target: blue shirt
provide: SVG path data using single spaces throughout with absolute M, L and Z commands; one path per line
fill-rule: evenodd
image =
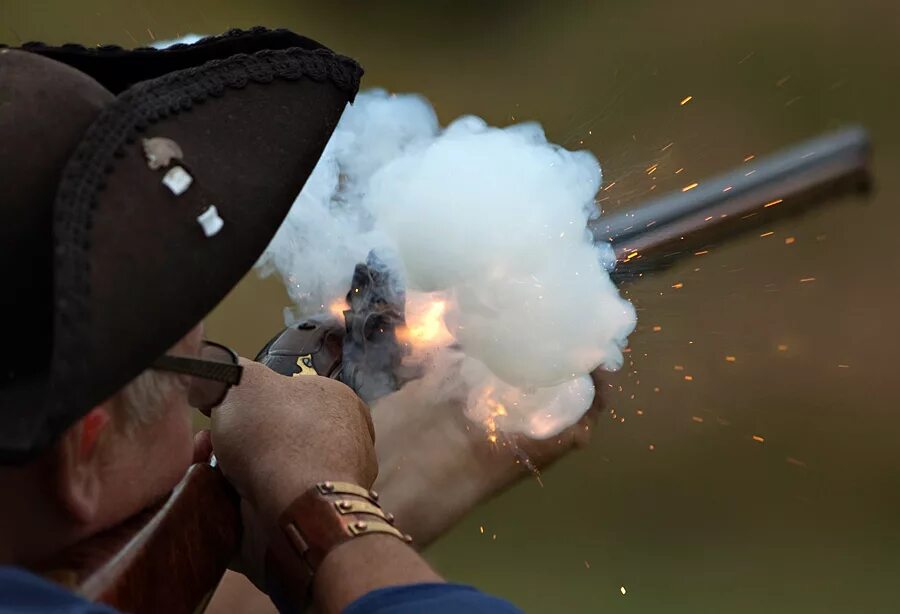
M 462 612 L 469 614 L 521 614 L 519 610 L 507 602 L 487 595 L 471 587 L 453 584 L 415 584 L 380 589 L 370 592 L 351 604 L 345 609 L 344 614 L 418 614 L 425 612 L 432 614 L 455 614 Z M 117 614 L 114 610 L 104 605 L 90 602 L 56 584 L 24 570 L 13 567 L 0 567 L 0 614 L 25 613 L 92 614 Z

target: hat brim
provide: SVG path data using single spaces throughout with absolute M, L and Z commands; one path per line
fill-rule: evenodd
M 54 347 L 48 380 L 31 385 L 29 404 L 42 409 L 25 414 L 0 435 L 0 461 L 13 462 L 30 458 L 87 411 L 116 392 L 191 329 L 238 283 L 268 244 L 318 160 L 347 103 L 353 101 L 362 71 L 355 62 L 324 49 L 291 48 L 230 56 L 135 84 L 104 109 L 88 130 L 64 170 L 54 208 Z M 141 140 L 160 136 L 176 142 L 184 154 L 181 164 L 194 179 L 190 187 L 178 197 L 161 183 L 165 169 L 150 169 Z M 208 238 L 196 218 L 214 204 L 225 225 L 217 234 Z

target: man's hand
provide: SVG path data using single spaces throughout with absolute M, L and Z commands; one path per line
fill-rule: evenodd
M 348 387 L 334 380 L 316 376 L 284 377 L 257 363 L 242 361 L 245 370 L 241 385 L 232 390 L 223 405 L 212 411 L 212 443 L 221 469 L 241 495 L 244 532 L 239 569 L 262 589 L 262 571 L 267 539 L 284 509 L 298 496 L 322 480 L 345 481 L 369 488 L 377 475 L 373 426 L 367 407 Z M 342 611 L 350 602 L 375 589 L 393 585 L 442 581 L 420 557 L 403 542 L 391 536 L 369 535 L 344 543 L 328 553 L 316 573 L 313 593 L 320 611 L 329 613 Z
M 257 363 L 242 359 L 244 372 L 241 384 L 232 389 L 223 404 L 212 411 L 211 426 L 213 448 L 223 473 L 265 524 L 274 524 L 281 513 L 295 498 L 321 480 L 348 481 L 369 488 L 377 475 L 377 464 L 374 451 L 374 432 L 368 408 L 348 387 L 334 380 L 321 377 L 284 377 Z
M 588 443 L 602 406 L 600 375 L 594 372 L 593 377 L 597 393 L 590 409 L 580 421 L 556 436 L 545 440 L 536 440 L 521 436 L 501 436 L 492 444 L 483 427 L 468 420 L 463 414 L 463 401 L 442 401 L 423 406 L 422 400 L 430 396 L 418 388 L 430 384 L 420 381 L 411 382 L 398 392 L 383 398 L 373 407 L 380 471 L 375 487 L 384 505 L 395 513 L 399 527 L 412 535 L 416 546 L 423 547 L 435 540 L 475 507 L 516 482 L 534 469 L 542 469 L 572 450 Z

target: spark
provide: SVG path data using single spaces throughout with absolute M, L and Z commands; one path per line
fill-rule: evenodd
M 678 282 L 674 284 L 673 283 L 672 288 L 677 289 L 678 289 L 682 288 L 684 284 L 682 282 Z
M 704 255 L 709 253 L 709 250 L 701 250 L 703 251 L 694 252 L 695 257 L 696 256 L 699 256 Z
M 698 187 L 699 183 L 695 182 L 686 186 L 681 189 L 682 192 L 686 192 Z
M 778 351 L 784 352 L 788 350 L 788 345 L 784 344 L 779 344 L 777 347 Z
M 684 366 L 682 365 L 674 365 L 674 370 L 678 371 L 682 371 L 684 370 Z
M 755 173 L 756 171 L 756 169 L 754 169 L 750 171 L 746 173 L 745 172 L 745 176 L 749 176 Z
M 726 361 L 729 362 L 733 363 L 736 362 L 736 357 L 732 355 L 727 355 L 725 358 Z
M 762 436 L 756 435 L 752 435 L 752 439 L 757 442 L 759 443 L 763 443 L 765 440 Z
M 655 445 L 650 443 L 648 447 L 649 451 L 654 451 L 655 449 Z
M 151 40 L 156 40 L 156 38 L 154 34 L 150 28 L 149 27 L 145 30 L 147 31 L 149 35 Z
M 680 106 L 683 106 L 690 102 L 693 98 L 693 96 L 689 95 L 688 95 L 680 101 Z
M 733 186 L 728 186 L 722 190 L 723 193 L 727 192 L 733 189 Z
M 838 364 L 837 367 L 840 368 L 850 368 L 850 365 L 846 364 Z
M 743 159 L 743 162 L 748 162 L 754 159 L 755 157 L 755 155 L 754 154 L 750 154 Z
M 624 586 L 620 586 L 620 591 L 623 596 L 626 595 L 626 589 Z
M 604 188 L 603 187 L 603 191 L 607 191 L 615 185 L 616 185 L 617 181 L 613 181 Z
M 693 381 L 693 376 L 689 375 L 685 375 L 684 378 L 685 381 Z
M 698 416 L 692 416 L 692 421 L 696 422 L 697 423 L 703 423 L 704 421 L 704 419 L 702 417 Z
M 713 216 L 709 216 L 705 218 L 704 217 L 704 221 L 709 221 L 713 219 Z
M 479 527 L 481 535 L 482 534 L 484 534 L 485 530 L 483 525 Z
M 802 278 L 800 279 L 800 283 L 803 283 L 815 281 L 817 279 L 814 277 L 805 277 L 807 278 Z
M 764 205 L 764 208 L 768 208 L 779 204 L 783 202 L 783 199 L 776 199 Z
M 584 559 L 584 564 L 587 569 L 590 569 L 590 565 L 589 561 L 585 560 Z
M 800 467 L 807 467 L 806 463 L 800 460 L 793 457 L 786 457 L 786 462 L 793 465 Z
M 661 149 L 661 152 L 664 152 L 674 145 L 674 142 L 671 142 L 665 146 Z
M 771 236 L 774 234 L 774 231 L 769 231 L 760 235 L 760 238 Z
M 676 175 L 679 174 L 684 171 L 684 167 L 678 168 L 675 172 Z
M 658 167 L 658 163 L 654 164 L 647 168 L 645 172 L 649 175 L 651 175 L 656 171 Z
M 662 330 L 662 326 L 658 325 L 654 325 L 652 328 L 653 332 L 659 332 Z
M 791 236 L 790 237 L 786 237 L 784 243 L 787 245 L 793 244 L 796 240 L 795 237 Z
M 776 82 L 776 87 L 782 87 L 785 83 L 791 79 L 791 75 L 786 75 L 788 76 L 783 77 Z

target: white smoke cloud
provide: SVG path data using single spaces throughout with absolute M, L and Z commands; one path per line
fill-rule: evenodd
M 633 306 L 619 295 L 606 270 L 615 261 L 608 246 L 593 246 L 585 224 L 597 211 L 593 200 L 602 180 L 599 164 L 590 152 L 571 152 L 549 143 L 539 125 L 532 123 L 494 129 L 476 117 L 463 117 L 442 129 L 431 106 L 422 97 L 373 91 L 360 94 L 345 113 L 312 176 L 259 263 L 261 274 L 280 273 L 297 308 L 287 318 L 312 315 L 347 293 L 354 267 L 373 248 L 393 253 L 412 300 L 424 293 L 436 292 L 448 302 L 444 322 L 460 348 L 460 376 L 470 390 L 467 415 L 481 423 L 495 419 L 497 428 L 546 438 L 579 420 L 595 394 L 588 373 L 598 367 L 614 370 L 622 365 L 622 349 L 636 322 Z

